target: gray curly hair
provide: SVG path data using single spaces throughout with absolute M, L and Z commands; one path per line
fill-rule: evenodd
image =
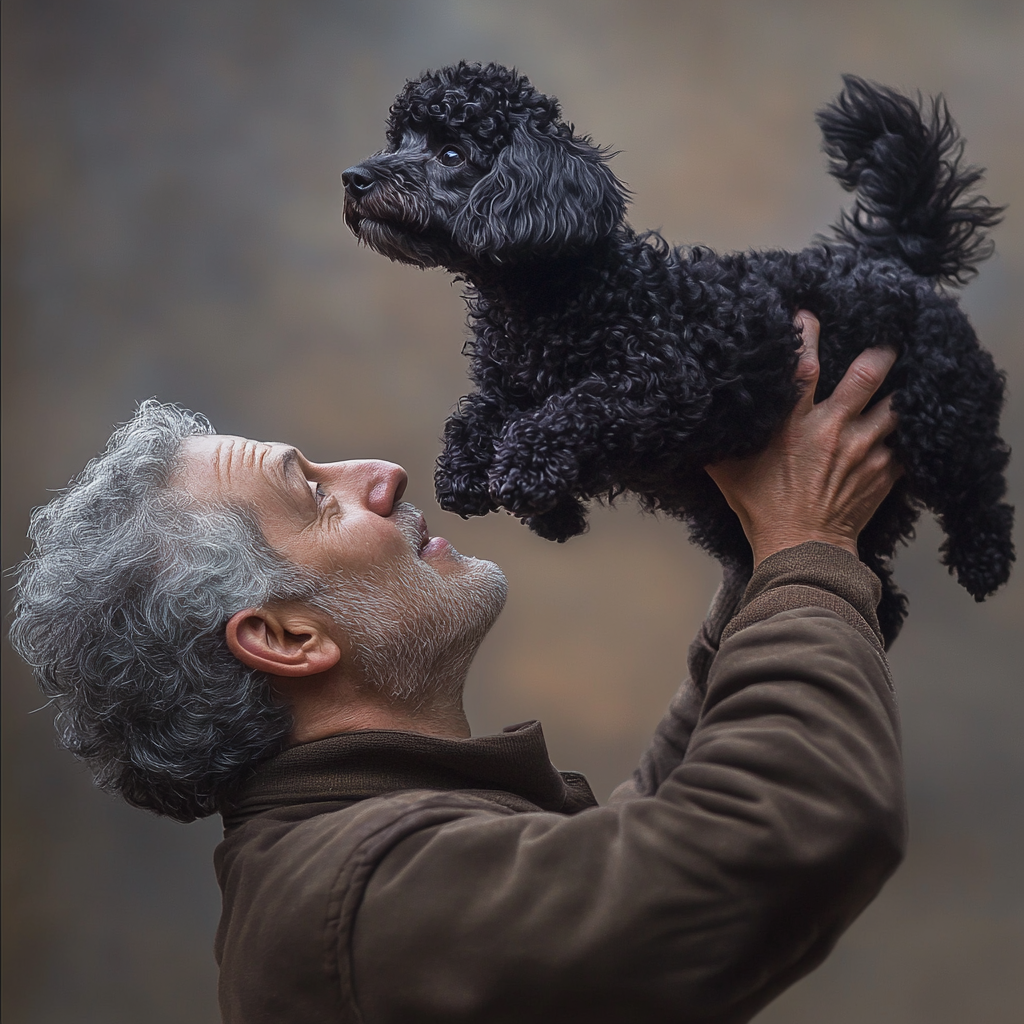
M 214 813 L 256 762 L 280 750 L 290 727 L 289 711 L 273 698 L 266 674 L 246 667 L 229 652 L 223 631 L 228 617 L 243 608 L 290 599 L 313 600 L 323 587 L 318 577 L 279 556 L 264 540 L 251 510 L 200 501 L 168 485 L 184 438 L 215 432 L 205 416 L 151 399 L 141 404 L 135 417 L 113 433 L 106 448 L 59 496 L 33 513 L 29 533 L 33 549 L 18 569 L 11 641 L 57 709 L 56 726 L 61 744 L 91 765 L 98 786 L 120 793 L 130 803 L 185 822 Z

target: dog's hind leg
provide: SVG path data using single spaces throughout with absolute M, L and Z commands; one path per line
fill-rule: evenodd
M 950 303 L 940 301 L 921 310 L 912 341 L 918 365 L 913 378 L 895 392 L 893 406 L 900 418 L 893 447 L 906 470 L 911 493 L 936 513 L 947 537 L 942 549 L 943 561 L 976 600 L 982 600 L 1007 581 L 1014 556 L 1012 540 L 1013 508 L 1002 501 L 1006 488 L 1004 473 L 1010 453 L 997 431 L 1005 384 L 990 355 L 978 346 L 968 320 Z
M 458 410 L 447 421 L 444 432 L 444 447 L 438 458 L 435 470 L 435 491 L 440 508 L 465 516 L 483 515 L 498 508 L 488 490 L 488 472 L 494 456 L 495 443 L 504 423 L 503 406 L 493 398 L 476 392 L 461 399 Z

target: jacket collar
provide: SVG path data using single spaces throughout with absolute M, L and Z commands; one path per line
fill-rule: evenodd
M 374 730 L 347 733 L 292 747 L 258 766 L 223 811 L 226 826 L 235 826 L 253 816 L 272 809 L 313 803 L 345 804 L 402 790 L 417 789 L 492 791 L 517 797 L 542 810 L 574 813 L 597 803 L 584 776 L 574 772 L 559 772 L 550 763 L 540 722 L 533 721 L 507 727 L 504 733 L 465 739 L 449 739 L 402 731 Z

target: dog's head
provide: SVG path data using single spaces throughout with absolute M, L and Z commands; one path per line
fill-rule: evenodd
M 409 82 L 391 108 L 385 150 L 344 172 L 346 222 L 361 241 L 394 260 L 425 267 L 438 265 L 464 271 L 476 264 L 506 264 L 573 254 L 609 235 L 624 216 L 627 191 L 607 166 L 608 154 L 560 120 L 558 101 L 535 91 L 527 78 L 501 66 L 460 63 Z

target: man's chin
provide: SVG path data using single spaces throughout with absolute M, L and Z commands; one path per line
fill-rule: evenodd
M 455 616 L 468 626 L 467 633 L 482 637 L 491 627 L 506 604 L 508 589 L 507 580 L 502 570 L 495 562 L 469 555 L 459 554 L 452 549 L 457 561 L 454 571 L 442 574 L 448 578 L 454 607 L 461 608 L 462 614 Z
M 507 578 L 499 566 L 492 561 L 481 559 L 472 559 L 479 568 L 481 576 L 485 579 L 490 590 L 490 597 L 489 606 L 493 610 L 486 628 L 489 629 L 503 609 L 507 599 L 508 589 Z
M 425 703 L 434 697 L 459 699 L 467 670 L 479 646 L 502 611 L 507 597 L 507 578 L 494 562 L 458 554 L 447 573 L 417 571 L 410 564 L 405 572 L 388 571 L 358 579 L 338 577 L 337 587 L 321 606 L 332 615 L 351 646 L 368 685 L 393 700 Z

